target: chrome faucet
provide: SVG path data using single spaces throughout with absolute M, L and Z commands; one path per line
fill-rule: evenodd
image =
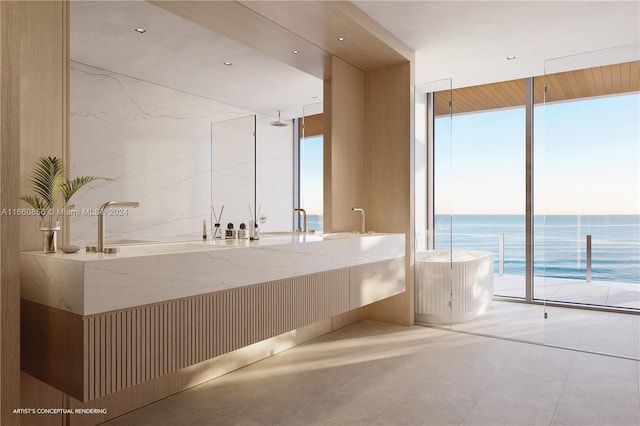
M 101 253 L 104 252 L 104 246 L 106 230 L 105 227 L 105 214 L 107 209 L 113 207 L 128 207 L 135 208 L 139 207 L 139 202 L 124 202 L 110 201 L 105 203 L 99 208 L 98 213 L 98 239 L 97 252 Z
M 361 233 L 364 234 L 365 232 L 365 212 L 364 208 L 358 207 L 354 207 L 353 206 L 352 211 L 356 212 L 357 211 L 361 212 Z
M 302 213 L 303 217 L 303 227 L 302 232 L 307 233 L 307 215 L 305 210 L 301 208 L 294 208 L 294 212 L 298 212 Z M 300 232 L 301 231 L 299 227 L 296 232 Z

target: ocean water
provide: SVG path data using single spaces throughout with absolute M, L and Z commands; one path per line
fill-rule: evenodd
M 640 215 L 595 215 L 575 216 L 547 215 L 534 217 L 534 274 L 538 276 L 578 279 L 586 279 L 586 235 L 592 235 L 592 281 L 610 281 L 632 283 L 640 283 Z M 435 248 L 473 249 L 492 252 L 494 256 L 494 272 L 499 273 L 499 234 L 504 232 L 504 274 L 525 275 L 525 215 L 436 215 Z
M 592 281 L 610 281 L 640 284 L 640 215 L 613 215 L 571 216 L 547 215 L 535 217 L 534 230 L 534 275 L 561 278 L 586 279 L 586 234 L 592 235 Z M 494 253 L 494 272 L 499 273 L 499 234 L 504 232 L 504 274 L 525 275 L 525 215 L 436 215 L 435 245 L 437 249 L 464 249 L 488 251 Z M 308 215 L 308 229 L 322 230 L 322 215 Z
M 323 215 L 307 215 L 307 229 L 309 230 L 322 231 L 323 227 Z

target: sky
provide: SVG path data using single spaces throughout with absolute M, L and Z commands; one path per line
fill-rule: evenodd
M 301 195 L 300 205 L 310 215 L 323 215 L 323 136 L 315 136 L 304 139 L 301 144 L 300 153 L 300 163 L 301 177 L 300 181 Z
M 594 98 L 536 106 L 534 113 L 535 214 L 640 214 L 640 93 Z M 525 214 L 525 149 L 524 145 L 525 113 L 523 107 L 438 118 L 436 125 L 436 214 Z
M 557 215 L 640 214 L 640 93 L 594 98 L 536 106 L 534 113 L 535 214 Z M 525 110 L 521 107 L 438 118 L 436 122 L 436 167 L 435 172 L 436 214 L 525 214 Z M 301 149 L 301 204 L 308 214 L 322 214 L 322 136 L 305 139 Z

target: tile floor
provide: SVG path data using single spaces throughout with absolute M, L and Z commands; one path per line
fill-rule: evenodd
M 494 300 L 489 310 L 472 321 L 451 325 L 453 330 L 521 340 L 599 353 L 633 358 L 640 361 L 640 315 L 596 311 L 498 301 Z M 544 320 L 545 310 L 548 315 Z
M 111 421 L 108 425 L 378 425 L 640 425 L 640 362 L 619 358 L 417 326 L 410 328 L 368 321 L 363 321 L 324 336 L 173 396 Z

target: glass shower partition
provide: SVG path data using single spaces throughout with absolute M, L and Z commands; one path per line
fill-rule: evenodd
M 451 328 L 453 308 L 452 304 L 451 269 L 452 241 L 451 227 L 452 215 L 452 164 L 451 160 L 452 146 L 452 83 L 451 78 L 417 85 L 415 89 L 416 140 L 415 165 L 415 239 L 416 243 L 414 284 L 415 288 L 415 322 Z
M 453 327 L 457 330 L 521 339 L 536 340 L 530 324 L 537 323 L 541 330 L 540 309 L 535 307 L 528 309 L 522 304 L 514 305 L 512 301 L 524 301 L 526 297 L 525 251 L 526 237 L 526 80 L 520 79 L 502 83 L 500 87 L 489 85 L 463 88 L 454 90 L 453 108 L 452 193 L 453 302 L 457 309 Z
M 536 188 L 537 249 L 541 252 L 536 269 L 535 296 L 546 305 L 544 334 L 545 344 L 640 359 L 638 339 L 640 321 L 638 315 L 608 315 L 601 310 L 619 309 L 639 313 L 640 304 L 640 43 L 615 48 L 547 60 L 545 64 L 544 89 L 543 119 L 537 126 Z M 579 307 L 583 309 L 565 309 L 559 305 Z

